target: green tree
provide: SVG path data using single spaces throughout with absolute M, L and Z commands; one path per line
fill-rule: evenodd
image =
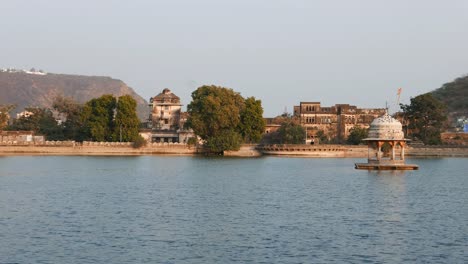
M 411 98 L 409 105 L 400 104 L 406 118 L 409 123 L 408 128 L 412 130 L 413 132 L 412 136 L 421 139 L 426 144 L 432 145 L 441 143 L 440 134 L 445 125 L 447 118 L 446 106 L 438 100 L 433 97 L 432 94 L 428 93 Z
M 200 87 L 192 93 L 192 101 L 187 107 L 189 115 L 186 125 L 194 130 L 195 134 L 199 136 L 206 142 L 206 146 L 210 151 L 217 152 L 221 152 L 225 150 L 235 150 L 239 149 L 242 139 L 240 131 L 241 113 L 245 107 L 245 103 L 243 97 L 238 93 L 230 89 L 213 85 L 209 86 L 204 85 Z
M 24 116 L 14 120 L 14 122 L 8 127 L 8 131 L 9 130 L 32 131 L 38 134 L 44 135 L 47 140 L 63 140 L 64 138 L 62 130 L 55 119 L 51 110 L 44 108 L 26 108 L 25 110 L 32 113 L 28 116 Z
M 278 130 L 279 136 L 280 136 L 280 140 L 282 144 L 304 144 L 305 140 L 305 134 L 306 132 L 304 128 L 296 121 L 292 119 L 289 120 L 284 122 L 283 122 Z
M 86 132 L 83 127 L 83 121 L 81 117 L 83 106 L 79 104 L 71 98 L 61 96 L 57 96 L 53 102 L 53 107 L 59 114 L 64 120 L 61 125 L 63 130 L 63 134 L 65 139 L 69 140 L 84 141 Z
M 128 95 L 124 95 L 119 97 L 117 102 L 115 119 L 114 122 L 114 135 L 112 139 L 125 142 L 133 142 L 138 139 L 139 133 L 139 128 L 140 122 L 137 115 L 136 111 L 137 103 L 132 97 Z
M 96 141 L 117 141 L 114 137 L 113 139 L 114 125 L 113 121 L 114 117 L 114 112 L 116 105 L 116 99 L 111 95 L 104 95 L 98 98 L 92 99 L 86 103 L 81 114 L 81 120 L 83 124 L 84 128 L 84 135 L 86 139 Z
M 347 143 L 350 144 L 355 145 L 359 145 L 365 137 L 366 139 L 368 135 L 368 130 L 364 128 L 362 128 L 358 126 L 354 126 L 354 127 L 350 129 L 350 132 L 347 139 Z
M 8 124 L 8 122 L 10 118 L 9 112 L 16 107 L 14 106 L 16 105 L 0 105 L 0 130 L 4 129 Z
M 241 134 L 233 130 L 222 130 L 217 135 L 210 137 L 206 140 L 205 145 L 211 152 L 217 153 L 221 153 L 225 150 L 239 150 L 242 142 L 242 139 Z
M 324 130 L 318 130 L 315 136 L 316 136 L 317 139 L 318 137 L 319 143 L 328 143 L 329 140 Z
M 245 100 L 245 108 L 241 111 L 240 116 L 241 119 L 240 124 L 240 130 L 244 140 L 244 142 L 249 143 L 258 143 L 261 139 L 265 129 L 265 121 L 263 118 L 263 109 L 261 104 L 261 100 L 257 100 L 253 97 L 250 97 Z

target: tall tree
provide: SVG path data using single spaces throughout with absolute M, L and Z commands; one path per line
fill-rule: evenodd
M 241 113 L 245 107 L 245 103 L 243 98 L 239 93 L 227 88 L 212 85 L 210 86 L 201 86 L 192 93 L 192 101 L 187 107 L 188 111 L 190 115 L 187 121 L 186 125 L 192 128 L 197 135 L 207 142 L 206 146 L 212 151 L 221 152 L 225 150 L 234 150 L 239 148 L 242 138 L 239 128 L 241 120 Z M 220 143 L 225 141 L 219 138 L 229 137 L 226 141 L 231 142 L 228 144 Z
M 137 115 L 136 111 L 137 103 L 132 97 L 128 95 L 124 95 L 119 97 L 117 102 L 115 119 L 114 122 L 114 134 L 113 139 L 117 141 L 130 142 L 134 142 L 138 138 L 139 134 L 139 126 L 140 122 Z
M 16 107 L 13 105 L 0 105 L 0 130 L 4 129 L 8 124 L 8 122 L 10 118 L 9 112 Z
M 263 118 L 263 109 L 260 100 L 256 100 L 254 97 L 250 97 L 245 100 L 245 108 L 241 111 L 240 116 L 241 119 L 240 124 L 240 130 L 245 142 L 248 143 L 258 143 L 261 139 L 265 129 L 265 121 Z
M 433 97 L 432 94 L 428 93 L 411 98 L 409 105 L 400 104 L 405 116 L 409 123 L 409 127 L 413 132 L 412 136 L 421 139 L 426 144 L 432 145 L 441 143 L 440 134 L 445 125 L 447 119 L 446 106 L 438 100 Z
M 84 127 L 84 132 L 87 139 L 95 141 L 117 141 L 114 137 L 113 139 L 114 125 L 113 121 L 114 117 L 114 112 L 116 105 L 116 99 L 111 95 L 104 95 L 100 97 L 93 99 L 87 102 L 83 108 L 81 116 Z
M 83 141 L 85 138 L 85 132 L 83 129 L 83 121 L 81 117 L 83 106 L 79 104 L 71 98 L 61 96 L 57 96 L 53 102 L 53 107 L 59 114 L 64 120 L 61 125 L 63 130 L 64 138 L 70 140 Z

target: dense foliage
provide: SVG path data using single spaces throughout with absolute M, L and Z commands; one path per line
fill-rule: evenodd
M 10 120 L 9 112 L 16 107 L 13 105 L 0 105 L 0 130 L 4 129 L 8 124 L 9 118 Z
M 254 97 L 250 97 L 245 100 L 245 108 L 241 111 L 240 115 L 241 119 L 240 126 L 240 130 L 244 139 L 245 143 L 257 143 L 261 140 L 265 127 L 265 121 L 263 117 L 263 109 L 260 100 L 256 100 Z
M 293 119 L 289 119 L 289 120 L 283 122 L 278 130 L 279 135 L 280 139 L 280 143 L 285 144 L 304 144 L 305 140 L 305 135 L 306 131 L 305 130 L 299 123 L 294 121 Z
M 38 134 L 45 135 L 48 140 L 64 140 L 63 130 L 57 122 L 51 110 L 43 108 L 26 108 L 25 110 L 31 113 L 30 115 L 20 117 L 14 120 L 12 124 L 8 126 L 8 130 L 32 131 Z
M 136 112 L 137 104 L 135 100 L 129 95 L 125 95 L 118 98 L 116 109 L 116 113 L 114 123 L 114 132 L 112 138 L 117 139 L 122 142 L 133 142 L 138 139 L 140 140 L 138 131 L 140 123 Z
M 72 99 L 65 97 L 59 96 L 54 99 L 53 103 L 53 107 L 55 111 L 57 111 L 60 117 L 66 119 L 60 124 L 63 130 L 63 134 L 65 139 L 70 139 L 78 141 L 83 141 L 85 138 L 83 123 L 81 118 L 81 114 L 83 107 Z
M 445 125 L 447 118 L 446 106 L 430 94 L 423 94 L 411 99 L 409 105 L 401 105 L 404 114 L 404 118 L 409 122 L 408 126 L 410 133 L 406 136 L 411 136 L 415 139 L 420 139 L 426 144 L 432 145 L 441 143 L 440 134 Z
M 51 109 L 43 108 L 26 108 L 31 114 L 17 119 L 6 129 L 11 130 L 22 130 L 33 131 L 37 134 L 44 135 L 47 140 L 69 140 L 82 141 L 86 140 L 97 141 L 118 141 L 133 142 L 139 139 L 139 121 L 136 111 L 137 104 L 131 96 L 126 95 L 122 96 L 117 99 L 111 95 L 104 95 L 98 98 L 95 98 L 87 102 L 84 106 L 80 105 L 71 99 L 60 96 L 54 99 L 53 106 L 54 114 Z
M 363 139 L 368 137 L 368 129 L 357 126 L 354 126 L 354 127 L 350 129 L 350 132 L 348 136 L 347 141 L 348 144 L 357 145 L 361 144 Z
M 84 133 L 89 140 L 98 141 L 116 141 L 133 142 L 138 138 L 139 120 L 136 113 L 136 101 L 130 96 L 126 95 L 122 96 L 117 99 L 111 95 L 105 95 L 91 100 L 86 103 L 81 114 L 81 119 L 85 128 Z
M 226 150 L 238 150 L 242 142 L 258 142 L 265 126 L 262 115 L 263 111 L 260 101 L 252 97 L 245 99 L 238 93 L 230 89 L 214 85 L 208 86 L 205 85 L 200 87 L 192 93 L 192 101 L 187 107 L 189 115 L 186 126 L 192 128 L 197 135 L 203 139 L 208 150 L 212 152 L 220 153 Z
M 111 95 L 104 95 L 98 98 L 95 98 L 87 102 L 83 108 L 81 116 L 85 129 L 85 134 L 88 140 L 99 141 L 117 141 L 113 138 L 114 126 L 114 112 L 116 105 L 116 99 Z

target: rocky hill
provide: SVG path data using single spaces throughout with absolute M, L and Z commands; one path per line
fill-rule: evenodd
M 448 110 L 451 115 L 456 115 L 460 116 L 463 115 L 468 116 L 468 75 L 463 77 L 458 78 L 451 82 L 445 84 L 440 88 L 433 91 L 432 95 L 447 105 Z
M 79 103 L 83 103 L 93 98 L 99 97 L 104 94 L 111 94 L 115 96 L 130 95 L 137 101 L 137 107 L 138 115 L 141 120 L 147 119 L 149 111 L 147 102 L 132 89 L 120 80 L 113 79 L 109 77 L 72 75 L 60 74 L 33 74 L 25 72 L 0 72 L 0 104 L 14 104 L 18 107 L 12 113 L 20 112 L 26 107 L 51 107 L 53 100 L 58 96 L 70 97 Z

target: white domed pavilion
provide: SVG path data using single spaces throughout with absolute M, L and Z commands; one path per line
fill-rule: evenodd
M 400 122 L 392 117 L 387 112 L 384 115 L 373 120 L 369 129 L 368 138 L 364 139 L 368 144 L 368 163 L 355 163 L 355 169 L 382 170 L 413 170 L 418 169 L 418 166 L 413 164 L 405 164 L 405 152 L 406 142 L 410 140 L 404 138 L 404 134 L 402 130 L 402 126 Z M 389 152 L 384 152 L 383 149 L 384 145 Z M 398 151 L 400 155 L 396 155 Z

